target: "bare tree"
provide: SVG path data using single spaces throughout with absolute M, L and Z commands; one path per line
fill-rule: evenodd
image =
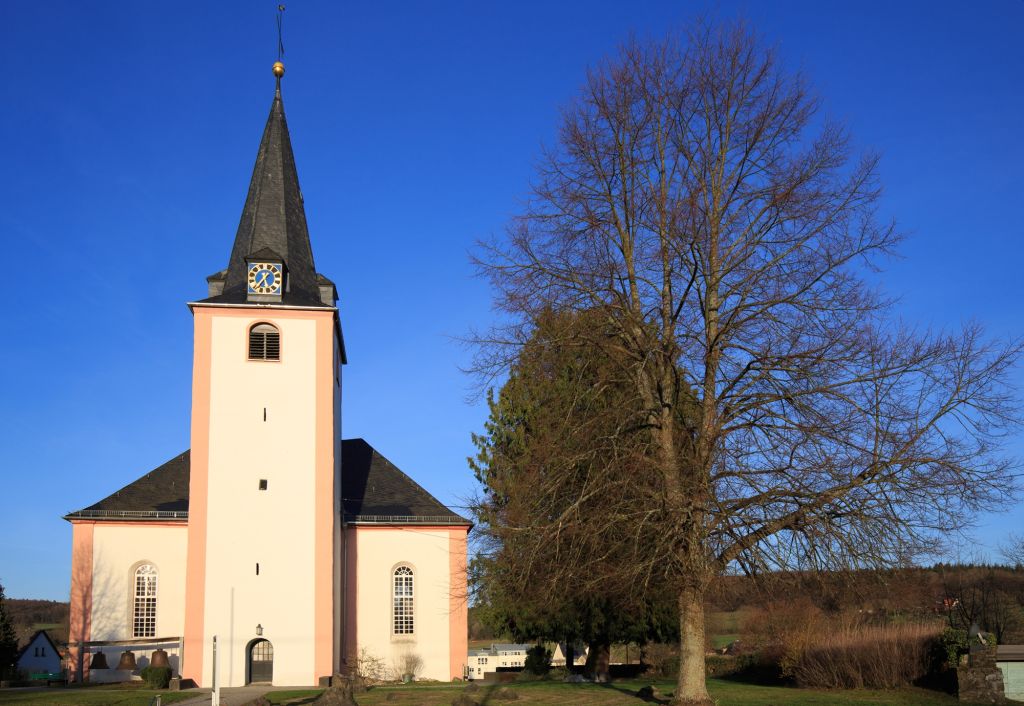
M 976 566 L 955 566 L 943 571 L 942 582 L 945 595 L 956 599 L 948 608 L 949 625 L 968 632 L 975 625 L 984 631 L 992 633 L 998 643 L 1011 642 L 1019 638 L 1022 626 L 1021 606 L 1013 594 L 1019 586 L 1018 582 L 1012 579 L 1013 574 L 1000 567 L 980 565 Z
M 1020 535 L 1011 534 L 1005 544 L 1000 545 L 1000 552 L 1004 559 L 1012 565 L 1019 567 L 1024 567 L 1024 536 Z
M 486 376 L 512 362 L 542 311 L 601 311 L 603 324 L 575 334 L 580 345 L 602 346 L 622 365 L 642 405 L 640 431 L 648 440 L 650 469 L 643 485 L 659 491 L 645 506 L 572 516 L 592 536 L 625 543 L 655 527 L 657 539 L 636 547 L 635 560 L 603 568 L 638 587 L 668 580 L 678 594 L 682 654 L 675 704 L 710 703 L 704 681 L 704 596 L 718 575 L 736 567 L 751 573 L 785 567 L 820 568 L 901 564 L 933 548 L 940 535 L 963 526 L 980 507 L 990 511 L 1008 501 L 1015 490 L 1011 464 L 1000 452 L 1000 436 L 1019 419 L 1006 374 L 1021 353 L 1019 344 L 993 345 L 975 325 L 953 334 L 914 331 L 892 320 L 889 302 L 867 285 L 862 274 L 900 240 L 894 226 L 877 221 L 877 157 L 852 158 L 846 131 L 819 116 L 818 105 L 799 77 L 788 76 L 745 26 L 699 27 L 680 40 L 627 45 L 617 59 L 591 72 L 579 100 L 565 110 L 558 145 L 544 156 L 528 209 L 511 224 L 508 238 L 485 247 L 477 258 L 510 322 L 482 336 L 478 370 Z M 520 517 L 535 533 L 564 529 L 565 517 Z M 567 556 L 560 569 L 567 577 L 587 572 Z M 678 413 L 695 399 L 696 414 Z

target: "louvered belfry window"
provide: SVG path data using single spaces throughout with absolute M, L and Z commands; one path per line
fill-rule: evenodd
M 250 360 L 280 360 L 280 334 L 277 328 L 269 324 L 257 324 L 250 329 L 249 336 L 249 352 L 248 356 Z

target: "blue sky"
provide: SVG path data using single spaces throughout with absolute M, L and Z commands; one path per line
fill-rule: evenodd
M 830 116 L 846 122 L 860 148 L 882 152 L 883 216 L 893 216 L 911 237 L 880 279 L 908 322 L 939 328 L 977 319 L 995 336 L 1022 336 L 1020 262 L 1024 253 L 1020 165 L 1024 163 L 1024 59 L 1019 42 L 1024 2 L 721 2 L 291 3 L 286 10 L 284 95 L 318 268 L 337 282 L 349 359 L 345 373 L 344 434 L 364 437 L 441 499 L 456 507 L 472 489 L 470 432 L 480 430 L 486 410 L 466 401 L 470 381 L 458 370 L 470 353 L 451 339 L 491 320 L 490 294 L 467 260 L 474 241 L 500 232 L 525 197 L 539 150 L 555 136 L 560 108 L 576 94 L 587 70 L 631 34 L 655 38 L 701 14 L 714 18 L 746 17 L 778 50 L 787 66 L 806 73 Z M 103 497 L 188 447 L 192 321 L 184 302 L 204 297 L 206 275 L 225 267 L 273 90 L 270 66 L 276 57 L 275 2 L 212 3 L 6 3 L 0 37 L 4 47 L 0 231 L 8 276 L 4 324 L 9 344 L 0 349 L 0 441 L 5 463 L 0 490 L 0 578 L 9 596 L 67 599 L 71 529 L 60 517 Z M 1024 505 L 1004 515 L 983 515 L 977 533 L 953 552 L 991 551 L 1014 528 L 1024 528 Z

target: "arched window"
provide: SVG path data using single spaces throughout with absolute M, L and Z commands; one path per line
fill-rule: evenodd
M 251 327 L 249 331 L 249 360 L 280 360 L 280 334 L 277 328 L 269 324 L 261 323 Z
M 157 585 L 158 573 L 156 567 L 151 564 L 142 564 L 135 570 L 134 581 L 133 626 L 132 635 L 135 638 L 156 637 L 157 592 Z
M 414 633 L 414 623 L 413 570 L 407 566 L 400 566 L 393 572 L 393 634 L 402 635 Z

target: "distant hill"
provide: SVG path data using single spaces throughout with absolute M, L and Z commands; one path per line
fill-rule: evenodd
M 24 645 L 36 631 L 42 629 L 46 630 L 55 641 L 62 643 L 67 642 L 69 618 L 69 603 L 45 600 L 6 598 L 4 602 L 16 633 L 19 645 Z

